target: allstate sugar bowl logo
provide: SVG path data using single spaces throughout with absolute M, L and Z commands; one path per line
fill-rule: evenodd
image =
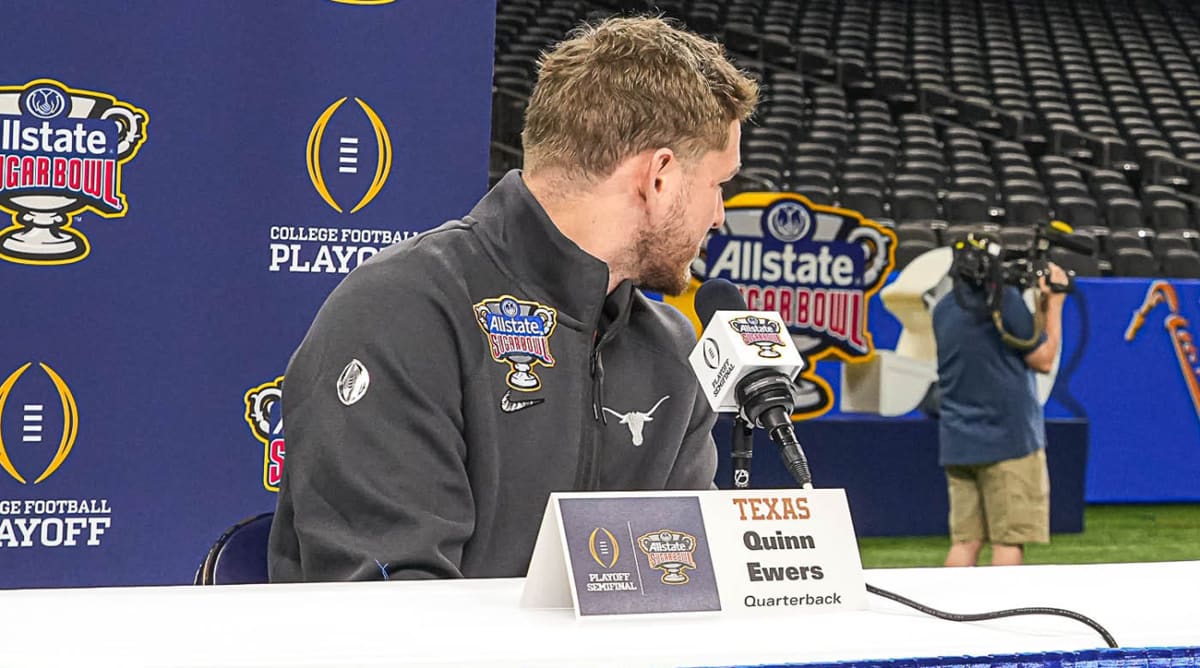
M 282 415 L 282 388 L 284 377 L 279 375 L 273 380 L 251 388 L 244 394 L 244 418 L 254 438 L 262 444 L 264 450 L 263 465 L 263 486 L 267 491 L 278 492 L 282 477 L 282 473 L 286 452 Z
M 696 279 L 723 278 L 737 284 L 750 310 L 775 311 L 781 316 L 797 349 L 810 362 L 832 356 L 848 362 L 867 360 L 873 355 L 873 345 L 867 324 L 869 298 L 882 287 L 893 264 L 895 234 L 855 212 L 811 203 L 807 198 L 794 193 L 752 192 L 739 194 L 726 202 L 726 219 L 720 230 L 712 234 L 692 267 Z M 794 418 L 814 417 L 829 411 L 835 401 L 830 385 L 816 374 L 816 365 L 809 365 L 797 380 L 800 393 Z M 761 335 L 759 346 L 769 342 L 770 333 L 748 327 L 738 333 L 750 338 Z M 686 310 L 692 304 L 672 302 Z M 768 355 L 775 350 L 766 346 L 762 354 Z
M 510 371 L 506 378 L 507 385 L 514 390 L 529 392 L 537 391 L 543 383 L 533 369 L 539 364 L 547 368 L 555 366 L 555 360 L 550 350 L 550 338 L 557 324 L 557 310 L 536 302 L 521 300 L 508 295 L 486 299 L 474 305 L 476 320 L 487 336 L 491 355 L 494 361 L 510 364 Z
M 778 358 L 783 355 L 775 348 L 786 345 L 782 338 L 780 325 L 775 321 L 750 315 L 736 318 L 729 321 L 729 325 L 741 338 L 744 343 L 758 348 L 757 354 L 761 357 L 771 359 Z
M 775 238 L 784 242 L 793 242 L 803 238 L 808 235 L 811 229 L 813 217 L 809 209 L 799 202 L 791 200 L 783 200 L 772 206 L 765 215 L 768 227 Z
M 105 93 L 71 88 L 53 79 L 38 79 L 20 86 L 0 86 L 0 209 L 12 214 L 12 225 L 0 232 L 0 259 L 27 265 L 61 265 L 81 261 L 91 252 L 87 237 L 71 227 L 73 215 L 89 210 L 105 218 L 123 217 L 128 207 L 121 186 L 122 167 L 135 156 L 143 143 L 149 118 L 147 112 Z
M 812 205 L 802 196 L 771 193 L 746 193 L 728 201 L 724 233 L 711 236 L 706 248 L 705 278 L 726 278 L 740 287 L 751 310 L 778 311 L 804 353 L 811 355 L 830 347 L 847 359 L 871 354 L 871 345 L 866 327 L 866 298 L 878 288 L 892 265 L 894 235 L 852 212 Z
M 660 580 L 663 584 L 674 585 L 687 584 L 690 580 L 686 570 L 695 570 L 697 566 L 694 559 L 697 543 L 695 536 L 681 531 L 664 529 L 639 536 L 636 541 L 640 550 L 646 555 L 650 568 L 663 571 Z

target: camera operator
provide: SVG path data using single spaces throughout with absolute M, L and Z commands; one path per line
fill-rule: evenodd
M 992 543 L 992 565 L 1021 565 L 1026 542 L 1049 543 L 1049 481 L 1045 455 L 1045 433 L 1042 408 L 1037 396 L 1034 372 L 1050 372 L 1060 347 L 1062 309 L 1069 283 L 1068 275 L 1054 263 L 1043 262 L 1036 274 L 1023 276 L 1024 284 L 1039 286 L 1038 313 L 1031 313 L 1013 279 L 1004 273 L 1001 247 L 994 241 L 972 237 L 954 247 L 953 291 L 938 302 L 933 311 L 933 328 L 937 344 L 940 399 L 939 460 L 947 475 L 950 510 L 949 524 L 952 543 L 945 566 L 975 566 L 984 541 Z

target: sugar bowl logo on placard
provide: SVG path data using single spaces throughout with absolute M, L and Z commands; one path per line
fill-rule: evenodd
M 810 362 L 832 356 L 851 362 L 869 359 L 873 354 L 873 343 L 867 327 L 867 300 L 880 289 L 893 265 L 895 234 L 853 211 L 812 204 L 806 197 L 788 193 L 741 193 L 726 202 L 726 220 L 720 231 L 712 235 L 692 269 L 698 279 L 723 278 L 736 284 L 746 300 L 749 310 L 778 311 L 801 354 Z M 832 408 L 834 399 L 828 384 L 816 374 L 816 364 L 809 364 L 797 380 L 801 394 L 794 416 L 799 418 L 819 416 Z M 760 341 L 766 355 L 774 350 L 769 344 L 773 333 L 748 326 L 738 333 Z M 692 304 L 667 299 L 687 311 Z
M 106 93 L 72 88 L 54 79 L 36 79 L 23 85 L 0 86 L 0 209 L 12 215 L 12 225 L 0 232 L 0 259 L 26 265 L 62 265 L 81 261 L 91 252 L 88 238 L 72 226 L 73 216 L 88 210 L 106 218 L 125 217 L 128 209 L 121 183 L 123 166 L 135 157 L 144 140 L 149 117 L 147 112 Z
M 45 362 L 25 362 L 8 373 L 0 387 L 0 467 L 6 475 L 0 477 L 22 487 L 32 487 L 44 484 L 63 469 L 76 444 L 79 433 L 79 412 L 74 393 L 58 371 Z M 107 499 L 85 498 L 14 498 L 3 491 L 4 485 L 0 483 L 0 548 L 67 547 L 98 546 L 111 523 L 111 512 Z
M 284 377 L 280 375 L 273 380 L 251 388 L 244 395 L 244 416 L 252 434 L 263 446 L 263 485 L 266 490 L 273 492 L 279 491 L 286 451 L 282 415 L 282 388 Z
M 341 97 L 333 101 L 318 114 L 309 133 L 305 150 L 307 173 L 315 195 L 311 200 L 315 205 L 340 215 L 339 220 L 365 210 L 379 195 L 390 177 L 393 157 L 390 134 L 379 113 L 362 98 Z M 300 226 L 274 225 L 269 228 L 269 270 L 273 272 L 306 273 L 347 273 L 388 245 L 416 235 L 415 230 L 365 229 L 362 224 L 337 226 Z
M 666 529 L 662 529 L 638 536 L 636 543 L 647 558 L 650 568 L 662 571 L 660 582 L 669 585 L 683 585 L 690 581 L 687 570 L 695 570 L 697 566 L 694 557 L 697 546 L 696 537 L 688 533 Z

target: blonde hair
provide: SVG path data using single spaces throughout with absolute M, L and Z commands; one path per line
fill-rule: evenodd
M 731 64 L 721 46 L 655 17 L 611 18 L 597 24 L 580 26 L 540 59 L 538 79 L 526 109 L 523 137 L 525 171 L 558 170 L 569 176 L 592 182 L 610 175 L 622 160 L 649 149 L 670 148 L 686 161 L 713 150 L 725 150 L 730 122 L 748 119 L 758 101 L 758 84 Z

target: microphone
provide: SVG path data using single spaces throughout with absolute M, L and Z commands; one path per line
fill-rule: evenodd
M 805 365 L 788 332 L 785 324 L 776 312 L 749 311 L 743 298 L 735 285 L 725 279 L 711 279 L 700 285 L 695 298 L 697 314 L 706 327 L 688 360 L 712 409 L 716 412 L 731 412 L 750 425 L 766 429 L 774 442 L 779 446 L 787 468 L 800 486 L 811 488 L 811 476 L 802 450 L 793 430 L 790 418 L 798 399 L 798 390 L 793 380 Z M 735 467 L 735 486 L 748 481 L 749 452 L 735 450 L 735 464 L 744 463 L 744 480 L 739 480 L 739 472 Z

